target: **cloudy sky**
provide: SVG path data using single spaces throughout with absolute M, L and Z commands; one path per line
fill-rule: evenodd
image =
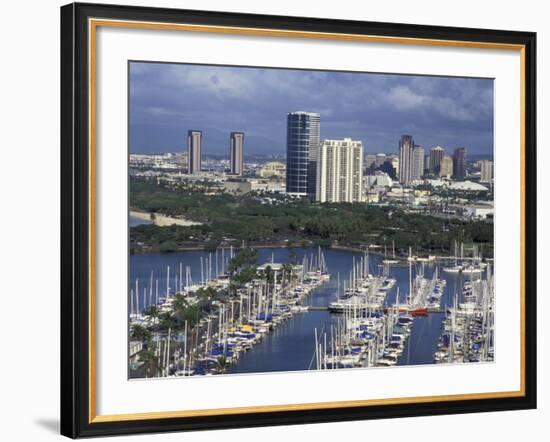
M 440 144 L 450 150 L 459 146 L 465 146 L 470 154 L 493 154 L 493 80 L 318 71 L 250 68 L 177 64 L 142 63 L 132 62 L 130 68 L 130 151 L 136 153 L 173 152 L 185 150 L 187 129 L 203 130 L 203 154 L 225 154 L 228 150 L 229 131 L 245 131 L 245 152 L 256 154 L 284 154 L 286 147 L 286 113 L 293 111 L 319 112 L 321 116 L 321 139 L 349 137 L 363 141 L 366 153 L 397 152 L 400 134 L 412 134 L 416 143 L 428 149 Z

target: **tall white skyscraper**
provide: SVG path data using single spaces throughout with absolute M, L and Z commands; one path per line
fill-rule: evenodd
M 489 160 L 481 160 L 480 162 L 481 176 L 480 181 L 486 183 L 491 183 L 493 179 L 493 162 Z
M 412 135 L 402 135 L 399 142 L 399 181 L 403 184 L 409 184 L 412 180 L 411 171 L 412 173 L 412 166 L 414 145 L 414 141 Z
M 448 155 L 444 155 L 442 159 L 441 158 L 439 176 L 444 177 L 451 177 L 453 174 L 453 161 L 452 157 Z
M 413 149 L 412 155 L 411 174 L 411 180 L 419 180 L 424 174 L 424 148 L 421 146 L 415 145 Z
M 188 173 L 193 174 L 202 171 L 202 132 L 198 130 L 188 130 Z
M 363 164 L 363 145 L 361 141 L 353 140 L 349 138 L 345 138 L 341 140 L 326 140 L 321 144 L 317 161 L 317 179 L 316 200 L 320 202 L 360 202 L 362 198 Z
M 233 175 L 242 176 L 243 172 L 244 137 L 244 133 L 240 132 L 231 132 L 230 137 L 230 173 Z

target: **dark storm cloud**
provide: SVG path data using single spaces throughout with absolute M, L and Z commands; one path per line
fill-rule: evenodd
M 464 145 L 470 154 L 491 154 L 493 146 L 493 80 L 374 74 L 224 67 L 171 64 L 132 63 L 130 69 L 130 108 L 131 152 L 181 151 L 185 148 L 187 129 L 203 130 L 204 153 L 227 153 L 229 131 L 244 131 L 246 135 L 246 150 L 251 153 L 285 153 L 286 113 L 299 110 L 321 113 L 321 138 L 350 137 L 363 140 L 366 152 L 395 152 L 400 134 L 412 134 L 416 142 L 428 149 L 439 144 L 450 149 Z

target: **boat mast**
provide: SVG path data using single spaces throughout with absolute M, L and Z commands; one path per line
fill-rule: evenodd
M 139 287 L 138 278 L 136 278 L 136 287 L 135 291 L 136 307 L 136 317 L 139 316 Z
M 412 301 L 412 262 L 411 247 L 409 247 L 409 296 L 409 300 L 408 304 L 410 305 Z
M 153 269 L 151 272 L 150 282 L 149 297 L 149 306 L 153 305 L 152 304 L 152 300 L 153 286 Z

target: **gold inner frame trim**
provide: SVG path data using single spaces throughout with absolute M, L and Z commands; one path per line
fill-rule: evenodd
M 526 336 L 525 313 L 525 169 L 525 101 L 526 97 L 525 72 L 525 46 L 520 44 L 504 44 L 500 43 L 414 38 L 336 33 L 205 25 L 132 21 L 90 18 L 88 22 L 89 50 L 88 62 L 89 66 L 89 206 L 89 361 L 89 423 L 103 423 L 108 422 L 244 414 L 248 413 L 315 410 L 383 405 L 411 404 L 433 402 L 509 398 L 525 396 L 525 341 Z M 227 34 L 250 36 L 282 37 L 396 44 L 518 51 L 520 55 L 520 201 L 521 214 L 520 238 L 520 282 L 520 390 L 514 391 L 460 394 L 326 402 L 222 408 L 104 415 L 96 415 L 96 286 L 95 282 L 96 266 L 96 79 L 96 42 L 97 30 L 99 26 L 106 27 Z

